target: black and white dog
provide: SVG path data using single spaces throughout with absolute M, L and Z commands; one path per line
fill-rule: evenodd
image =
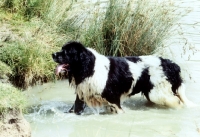
M 164 59 L 160 57 L 150 56 L 138 56 L 116 57 L 110 57 L 102 55 L 98 53 L 94 50 L 89 48 L 85 48 L 81 43 L 72 41 L 65 44 L 60 51 L 52 54 L 53 59 L 58 65 L 56 69 L 56 73 L 58 74 L 63 71 L 68 72 L 69 80 L 70 84 L 73 85 L 76 90 L 76 99 L 74 104 L 70 111 L 78 114 L 82 113 L 86 105 L 90 107 L 96 107 L 107 106 L 112 112 L 119 113 L 123 112 L 120 104 L 124 98 L 129 97 L 136 94 L 141 92 L 148 100 L 156 104 L 163 105 L 174 108 L 180 108 L 184 106 L 191 106 L 194 104 L 186 98 L 185 93 L 185 87 L 182 79 L 180 75 L 181 71 L 179 66 L 168 59 Z

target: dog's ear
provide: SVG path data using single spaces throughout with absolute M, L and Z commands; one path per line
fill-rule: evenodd
M 82 63 L 84 67 L 88 68 L 90 65 L 92 67 L 93 66 L 95 61 L 95 57 L 92 53 L 92 52 L 85 48 L 82 52 L 79 53 L 79 59 L 81 63 L 81 65 Z
M 69 47 L 71 48 L 67 48 L 63 49 L 65 56 L 65 58 L 68 58 L 70 62 L 74 62 L 78 61 L 78 51 L 73 47 Z
M 65 50 L 64 49 L 64 54 L 67 55 L 67 51 Z
M 83 49 L 80 51 L 79 50 L 79 55 L 80 59 L 83 59 L 87 57 L 87 50 Z
M 87 49 L 83 49 L 80 53 L 79 51 L 79 59 L 83 61 L 86 61 L 90 59 L 90 54 L 88 50 Z

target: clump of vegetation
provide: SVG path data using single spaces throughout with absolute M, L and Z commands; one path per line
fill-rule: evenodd
M 21 91 L 14 87 L 10 84 L 0 83 L 0 101 L 1 99 L 0 104 L 0 115 L 10 110 L 24 110 L 26 106 L 26 103 L 27 101 L 25 96 Z
M 35 15 L 31 15 L 27 18 L 28 17 L 21 13 L 23 9 L 18 8 L 23 2 L 27 2 L 27 4 L 34 1 L 19 0 L 22 2 L 14 0 L 4 0 L 4 3 L 0 1 L 0 5 L 4 7 L 5 10 L 0 10 L 0 25 L 4 23 L 7 25 L 11 35 L 15 35 L 15 39 L 11 41 L 5 41 L 1 42 L 0 55 L 0 60 L 9 66 L 12 73 L 8 76 L 11 83 L 20 88 L 25 89 L 29 86 L 36 84 L 55 80 L 54 70 L 56 65 L 52 59 L 51 54 L 56 51 L 67 41 L 68 37 L 62 33 L 58 33 L 57 30 L 56 24 L 53 24 L 50 20 L 57 17 L 55 16 L 53 17 L 54 12 L 56 15 L 56 12 L 51 10 L 46 17 Z M 6 1 L 11 1 L 13 6 L 5 6 Z M 58 8 L 57 5 L 52 5 L 47 8 Z M 43 5 L 36 5 L 33 7 L 38 9 Z M 47 15 L 47 11 L 40 11 L 42 15 L 46 14 Z M 57 4 L 53 1 L 47 1 L 52 4 Z M 33 2 L 38 2 L 36 0 Z
M 51 58 L 50 51 L 54 52 L 50 49 L 45 47 L 42 47 L 36 43 L 31 43 L 27 44 L 23 43 L 15 43 L 11 45 L 7 46 L 5 46 L 1 48 L 0 59 L 11 67 L 13 73 L 10 77 L 10 78 L 14 85 L 18 86 L 19 87 L 26 88 L 30 85 L 36 84 L 38 82 L 43 82 L 52 81 L 54 78 L 54 71 L 55 65 L 52 59 Z
M 8 78 L 7 77 L 7 75 L 11 75 L 12 73 L 12 71 L 10 67 L 4 63 L 0 61 L 0 79 Z
M 25 20 L 29 20 L 33 18 L 33 17 L 37 17 L 42 19 L 50 23 L 53 20 L 56 24 L 63 19 L 66 14 L 66 11 L 68 11 L 72 5 L 73 3 L 73 1 L 69 1 L 51 0 L 46 0 L 48 1 L 40 0 L 2 0 L 4 1 L 0 2 L 0 6 L 4 9 L 12 13 L 17 13 L 22 16 Z
M 15 13 L 13 12 L 17 12 L 25 17 L 25 19 L 29 19 L 28 20 L 35 16 L 42 17 L 47 12 L 49 5 L 52 1 L 50 0 L 46 1 L 38 0 L 3 0 L 2 5 L 1 3 L 2 7 L 3 8 L 9 11 Z
M 183 14 L 178 14 L 176 8 L 172 3 L 168 2 L 150 2 L 147 0 L 140 0 L 132 2 L 125 2 L 118 0 L 111 0 L 106 10 L 105 14 L 102 12 L 97 14 L 92 20 L 88 30 L 86 30 L 86 34 L 83 36 L 83 40 L 86 45 L 92 47 L 96 49 L 100 52 L 106 55 L 122 56 L 139 55 L 146 55 L 153 54 L 157 48 L 161 46 L 166 38 L 171 35 L 170 29 L 174 26 L 176 22 Z

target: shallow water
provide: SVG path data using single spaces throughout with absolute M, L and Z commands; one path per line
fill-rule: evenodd
M 65 113 L 72 105 L 75 98 L 74 90 L 69 87 L 68 81 L 57 81 L 59 82 L 45 84 L 41 86 L 37 86 L 30 89 L 26 91 L 29 98 L 30 108 L 28 112 L 24 117 L 30 122 L 32 129 L 32 137 L 148 137 L 199 137 L 200 135 L 200 113 L 200 107 L 188 108 L 181 109 L 177 110 L 163 107 L 148 103 L 144 97 L 140 95 L 137 95 L 127 100 L 122 106 L 125 112 L 124 114 L 105 114 L 102 109 L 94 109 L 86 108 L 83 115 L 79 116 L 75 115 L 76 114 Z M 197 104 L 200 104 L 200 92 L 197 86 L 195 87 L 193 83 L 187 85 L 187 89 L 186 94 L 188 98 Z

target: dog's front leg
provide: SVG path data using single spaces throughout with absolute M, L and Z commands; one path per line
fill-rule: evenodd
M 73 113 L 74 111 L 74 103 L 73 106 L 69 109 L 70 110 L 64 113 Z
M 74 113 L 78 115 L 80 115 L 84 110 L 84 109 L 86 106 L 85 102 L 79 99 L 78 95 L 77 94 L 75 102 L 71 108 L 69 109 L 70 110 L 64 113 Z
M 80 115 L 84 110 L 84 109 L 86 106 L 85 102 L 79 99 L 79 97 L 77 94 L 75 102 L 73 108 L 74 106 L 74 113 L 78 115 Z

